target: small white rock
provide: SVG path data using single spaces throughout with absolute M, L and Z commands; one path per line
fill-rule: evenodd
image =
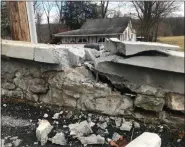
M 65 136 L 63 132 L 59 132 L 61 133 L 57 133 L 52 139 L 51 142 L 55 144 L 64 145 L 66 145 L 66 141 Z
M 92 127 L 96 124 L 95 123 L 91 121 L 89 124 L 91 128 Z
M 55 113 L 53 117 L 51 118 L 54 119 L 58 119 L 60 114 L 61 113 Z
M 38 143 L 39 142 L 34 142 L 34 145 L 37 145 Z
M 101 124 L 99 124 L 100 129 L 101 128 L 102 129 L 106 129 L 107 127 L 107 123 L 105 122 Z
M 116 118 L 115 121 L 116 127 L 120 127 L 122 122 L 122 119 L 120 118 Z
M 7 107 L 7 105 L 5 104 L 3 104 L 3 107 Z
M 177 142 L 181 142 L 182 139 L 178 139 Z
M 130 131 L 132 127 L 132 122 L 124 122 L 120 128 L 120 130 L 126 131 Z
M 46 118 L 48 117 L 48 114 L 46 112 L 43 117 Z
M 81 142 L 83 144 L 104 144 L 105 142 L 105 138 L 100 136 L 101 135 L 97 135 L 97 136 L 94 134 L 91 135 L 87 137 L 78 137 L 78 138 Z
M 133 126 L 134 124 L 134 128 L 140 128 L 140 124 L 139 123 L 134 121 Z
M 63 113 L 63 111 L 60 111 L 59 114 L 62 115 Z
M 20 145 L 22 141 L 21 139 L 17 139 L 12 142 L 15 147 L 16 147 Z
M 36 130 L 36 136 L 39 142 L 40 140 L 41 144 L 41 145 L 45 145 L 46 144 L 48 139 L 48 135 L 51 131 L 53 127 L 54 126 L 50 126 L 52 125 L 46 120 L 41 120 L 39 123 L 39 125 Z

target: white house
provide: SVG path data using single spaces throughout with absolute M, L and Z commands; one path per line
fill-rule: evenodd
M 80 29 L 70 31 L 54 34 L 53 33 L 54 38 L 57 38 L 57 40 L 60 40 L 60 43 L 68 44 L 69 43 L 75 44 L 78 43 L 84 43 L 82 44 L 91 43 L 100 43 L 105 41 L 105 38 L 117 38 L 122 41 L 136 41 L 136 33 L 132 26 L 132 22 L 130 18 L 128 17 L 120 17 L 116 18 L 112 18 L 96 19 L 90 19 L 85 22 Z

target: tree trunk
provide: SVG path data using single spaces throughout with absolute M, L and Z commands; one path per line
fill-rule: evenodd
M 52 37 L 51 29 L 49 16 L 47 16 L 48 27 L 49 33 L 49 41 L 51 41 Z
M 7 7 L 8 5 L 10 19 L 11 31 L 12 39 L 14 40 L 18 40 L 31 42 L 29 26 L 27 14 L 26 1 L 7 1 Z

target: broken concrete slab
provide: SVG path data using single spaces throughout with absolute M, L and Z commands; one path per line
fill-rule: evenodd
M 168 94 L 167 92 L 166 99 L 166 106 L 172 110 L 179 111 L 184 111 L 185 110 L 184 107 L 184 95 L 183 95 L 176 93 L 169 92 Z
M 59 132 L 61 133 L 56 133 L 56 134 L 51 140 L 52 143 L 55 144 L 62 145 L 66 145 L 67 141 L 66 142 L 65 136 L 63 132 Z
M 126 131 L 130 131 L 132 129 L 132 125 L 133 125 L 131 121 L 127 121 L 123 122 L 123 123 L 120 128 L 120 130 Z
M 40 141 L 42 146 L 46 144 L 48 139 L 48 135 L 51 131 L 53 129 L 53 125 L 52 127 L 51 124 L 46 120 L 41 120 L 39 123 L 39 125 L 36 130 L 36 136 L 38 140 L 39 141 Z
M 136 97 L 134 102 L 135 106 L 143 109 L 146 110 L 158 112 L 162 111 L 165 103 L 165 100 L 162 98 L 158 98 L 153 96 L 145 95 L 138 94 Z
M 132 141 L 127 145 L 125 146 L 128 147 L 161 147 L 161 139 L 158 134 L 155 133 L 145 132 L 138 137 Z
M 178 46 L 172 45 L 159 43 L 147 42 L 139 42 L 123 41 L 123 42 L 116 38 L 109 38 L 111 39 L 106 39 L 105 44 L 105 50 L 109 51 L 113 54 L 121 54 L 127 56 L 128 56 L 136 54 L 143 52 L 150 51 L 157 51 L 162 54 L 167 54 L 166 50 L 178 50 L 181 48 Z
M 92 135 L 85 137 L 78 137 L 78 138 L 81 142 L 81 143 L 85 145 L 90 144 L 104 144 L 105 142 L 105 138 L 99 135 L 95 136 L 97 135 L 93 134 Z
M 94 132 L 92 131 L 91 127 L 87 121 L 81 121 L 83 122 L 72 124 L 70 124 L 69 127 L 70 131 L 70 135 L 72 135 L 76 137 L 80 137 L 86 135 L 88 135 Z

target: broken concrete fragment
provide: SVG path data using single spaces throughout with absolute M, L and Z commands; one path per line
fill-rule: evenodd
M 120 128 L 120 130 L 126 131 L 130 131 L 132 128 L 132 122 L 128 121 L 125 122 L 124 121 Z
M 107 127 L 107 122 L 103 122 L 105 123 L 100 123 L 98 126 L 102 129 L 106 129 Z
M 53 137 L 51 141 L 53 142 L 51 143 L 62 145 L 66 145 L 67 141 L 66 142 L 65 136 L 63 132 L 59 132 L 61 133 L 58 133 Z
M 60 114 L 61 113 L 55 113 L 53 117 L 51 118 L 54 119 L 58 119 Z
M 21 139 L 17 139 L 12 142 L 15 147 L 16 147 L 20 145 L 22 141 Z
M 140 128 L 140 124 L 139 123 L 134 121 L 133 124 L 135 129 L 136 128 Z
M 135 99 L 134 103 L 136 107 L 139 107 L 146 110 L 158 112 L 162 111 L 164 106 L 165 102 L 163 98 L 159 98 L 152 96 L 138 94 Z
M 48 139 L 48 135 L 51 131 L 53 127 L 54 126 L 50 126 L 52 125 L 46 120 L 41 120 L 39 123 L 39 125 L 36 130 L 36 136 L 38 140 L 39 141 L 40 141 L 42 146 L 46 144 Z
M 127 145 L 125 146 L 128 147 L 161 147 L 161 139 L 158 135 L 158 134 L 147 132 L 145 132 L 142 134 Z
M 87 121 L 84 121 L 79 123 L 74 124 L 70 124 L 69 127 L 70 131 L 70 135 L 72 135 L 78 137 L 85 135 L 88 135 L 94 132 L 92 131 L 91 127 Z
M 101 135 L 97 135 L 97 136 L 94 134 L 91 135 L 87 137 L 78 137 L 78 138 L 81 142 L 81 143 L 85 145 L 90 144 L 104 144 L 105 142 L 105 138 L 100 136 Z
M 184 111 L 185 110 L 184 107 L 184 95 L 179 94 L 175 93 L 167 93 L 166 98 L 166 106 L 172 110 L 179 111 Z
M 114 141 L 117 141 L 121 136 L 117 133 L 115 132 L 112 137 L 113 142 Z
M 122 122 L 122 120 L 119 116 L 118 118 L 115 118 L 115 121 L 116 127 L 120 127 Z

